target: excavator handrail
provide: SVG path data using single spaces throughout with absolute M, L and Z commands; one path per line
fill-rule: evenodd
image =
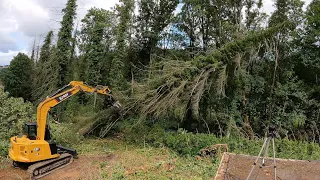
M 51 95 L 48 97 L 52 97 L 58 94 L 63 90 L 70 86 L 70 84 L 68 84 L 64 86 L 56 91 Z

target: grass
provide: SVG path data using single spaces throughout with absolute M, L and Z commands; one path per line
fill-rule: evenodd
M 0 157 L 0 170 L 3 169 L 8 168 L 9 164 L 11 163 L 9 159 L 7 158 Z
M 83 142 L 75 147 L 78 151 L 80 155 L 110 155 L 113 157 L 108 160 L 100 162 L 98 166 L 100 173 L 100 179 L 211 179 L 214 177 L 219 164 L 219 159 L 206 159 L 198 157 L 183 156 L 179 156 L 174 152 L 166 148 L 142 147 L 128 144 L 119 140 L 109 139 L 87 139 Z

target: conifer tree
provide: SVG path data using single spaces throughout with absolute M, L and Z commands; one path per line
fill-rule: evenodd
M 58 68 L 52 64 L 56 63 L 52 58 L 54 54 L 53 52 L 52 45 L 53 31 L 49 31 L 45 38 L 42 46 L 40 50 L 40 56 L 39 60 L 35 65 L 35 71 L 33 79 L 33 101 L 38 102 L 42 99 L 43 95 L 46 95 L 50 93 L 56 86 L 56 85 L 52 83 L 55 82 L 57 73 L 56 74 L 57 69 Z

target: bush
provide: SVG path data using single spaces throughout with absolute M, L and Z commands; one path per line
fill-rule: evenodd
M 212 134 L 190 133 L 181 129 L 176 132 L 167 132 L 162 128 L 158 125 L 154 125 L 153 127 L 149 127 L 145 125 L 140 125 L 135 128 L 131 129 L 125 136 L 125 140 L 136 143 L 146 143 L 152 146 L 160 147 L 165 146 L 177 152 L 182 155 L 190 155 L 194 156 L 199 154 L 200 150 L 206 147 L 210 146 L 214 144 L 228 144 L 230 152 L 241 154 L 258 155 L 264 141 L 262 139 L 258 140 L 250 140 L 245 138 L 237 137 L 232 137 L 228 138 L 224 137 L 220 138 Z M 276 157 L 281 158 L 294 159 L 311 160 L 320 158 L 320 147 L 318 144 L 305 142 L 293 141 L 286 139 L 275 139 L 276 153 Z M 270 143 L 269 152 L 269 157 L 273 156 L 272 155 L 272 148 Z
M 23 123 L 31 120 L 33 112 L 32 105 L 31 103 L 27 102 L 25 103 L 23 99 L 21 98 L 17 98 L 9 97 L 9 94 L 4 92 L 0 87 L 0 140 L 4 140 L 9 141 L 10 136 L 16 135 L 22 131 Z
M 1 156 L 4 157 L 8 155 L 9 144 L 9 141 L 1 140 L 0 141 L 0 158 Z
M 73 129 L 73 124 L 68 124 L 70 125 L 65 124 L 61 125 L 52 124 L 51 126 L 51 130 L 50 131 L 52 135 L 52 138 L 57 144 L 69 147 L 71 147 L 75 144 L 81 143 L 79 142 L 83 140 L 83 136 L 77 132 Z

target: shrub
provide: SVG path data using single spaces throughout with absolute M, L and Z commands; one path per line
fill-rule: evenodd
M 1 140 L 0 141 L 0 156 L 4 156 L 3 157 L 8 155 L 9 143 L 9 141 Z
M 70 125 L 65 124 L 61 125 L 52 124 L 51 126 L 51 130 L 50 131 L 52 135 L 52 137 L 56 143 L 61 145 L 66 146 L 72 147 L 72 145 L 80 143 L 81 140 L 83 140 L 83 136 L 77 132 L 72 128 L 73 126 L 73 124 L 68 124 Z
M 22 131 L 22 129 L 23 123 L 31 120 L 33 112 L 32 108 L 32 104 L 28 102 L 23 102 L 25 101 L 21 98 L 17 98 L 9 97 L 9 94 L 4 92 L 0 87 L 0 140 L 4 140 L 9 141 L 10 136 L 16 135 Z
M 145 125 L 140 125 L 133 129 L 125 135 L 125 140 L 136 143 L 140 143 L 144 142 L 152 146 L 165 146 L 177 152 L 182 155 L 190 155 L 194 156 L 199 154 L 200 150 L 206 147 L 210 146 L 214 144 L 228 144 L 230 152 L 241 154 L 258 155 L 259 151 L 262 147 L 264 141 L 262 139 L 258 140 L 250 140 L 245 138 L 237 137 L 229 137 L 231 138 L 224 137 L 220 138 L 215 136 L 214 134 L 190 133 L 180 129 L 176 132 L 167 132 L 162 128 L 158 125 L 154 125 L 153 127 L 149 127 Z M 318 144 L 305 142 L 293 141 L 286 139 L 275 139 L 276 153 L 276 157 L 280 158 L 297 159 L 305 159 L 309 160 L 314 159 L 320 159 L 320 147 Z M 273 156 L 272 155 L 272 145 L 270 142 L 269 153 L 269 157 Z

